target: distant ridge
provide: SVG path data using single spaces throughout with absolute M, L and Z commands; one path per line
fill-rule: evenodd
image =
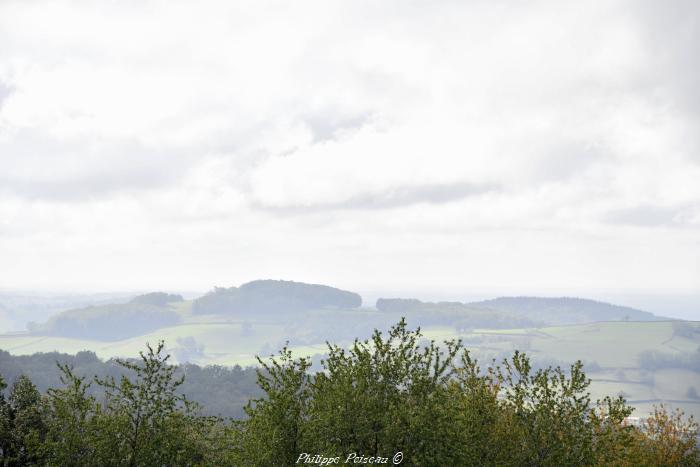
M 309 327 L 318 326 L 314 313 L 324 310 L 335 311 L 346 320 L 344 326 L 382 327 L 397 316 L 403 316 L 420 325 L 435 325 L 452 326 L 462 331 L 475 328 L 488 329 L 528 328 L 608 321 L 656 321 L 664 319 L 646 311 L 583 298 L 522 296 L 498 298 L 467 303 L 459 302 L 425 302 L 411 298 L 379 298 L 376 303 L 377 314 L 367 313 L 345 316 L 344 312 L 361 309 L 362 301 L 360 294 L 325 285 L 279 280 L 255 280 L 236 287 L 217 288 L 192 301 L 185 301 L 181 295 L 161 292 L 154 292 L 137 296 L 125 303 L 104 304 L 66 310 L 55 314 L 43 323 L 28 323 L 29 334 L 110 341 L 141 335 L 163 328 L 180 324 L 196 315 L 215 315 L 226 318 L 265 320 L 271 322 L 307 320 Z M 5 319 L 7 313 L 0 303 L 0 319 Z
M 469 303 L 471 306 L 522 315 L 534 320 L 546 322 L 550 324 L 573 324 L 600 321 L 654 321 L 662 319 L 652 313 L 629 307 L 621 306 L 589 299 L 570 297 L 544 297 L 519 296 L 515 297 L 505 297 Z
M 504 297 L 468 303 L 456 302 L 425 302 L 411 298 L 381 298 L 377 300 L 376 307 L 379 311 L 403 314 L 412 314 L 424 317 L 449 314 L 470 320 L 472 326 L 501 328 L 506 327 L 537 327 L 545 325 L 579 324 L 603 321 L 654 321 L 665 319 L 648 312 L 632 308 L 588 299 L 568 297 L 545 297 L 521 296 L 519 297 Z
M 37 335 L 55 336 L 113 341 L 143 334 L 165 327 L 180 323 L 181 319 L 180 315 L 171 308 L 170 304 L 183 301 L 182 296 L 158 292 L 154 292 L 134 297 L 131 301 L 126 303 L 98 305 L 62 311 L 52 316 L 44 323 L 29 323 L 28 328 L 31 333 Z

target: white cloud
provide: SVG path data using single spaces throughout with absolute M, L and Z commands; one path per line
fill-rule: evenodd
M 283 277 L 364 288 L 399 287 L 454 288 L 524 285 L 531 287 L 696 288 L 700 277 L 700 248 L 696 239 L 700 223 L 700 149 L 696 54 L 700 38 L 692 23 L 700 9 L 692 2 L 678 4 L 680 13 L 642 2 L 421 2 L 130 2 L 8 1 L 0 4 L 0 258 L 10 266 L 0 276 L 0 286 L 205 288 L 260 277 Z

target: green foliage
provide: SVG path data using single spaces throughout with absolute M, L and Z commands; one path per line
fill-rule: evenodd
M 160 342 L 155 349 L 148 344 L 146 353 L 141 353 L 141 362 L 137 363 L 118 359 L 119 364 L 136 374 L 132 380 L 124 375 L 118 383 L 112 378 L 95 381 L 106 389 L 106 411 L 110 414 L 109 423 L 99 426 L 104 435 L 100 439 L 120 440 L 103 453 L 107 456 L 101 459 L 103 464 L 111 464 L 125 460 L 130 465 L 178 465 L 186 461 L 197 461 L 203 459 L 204 453 L 197 449 L 197 442 L 190 437 L 189 429 L 194 423 L 193 406 L 185 397 L 176 393 L 177 388 L 182 384 L 184 379 L 175 377 L 175 368 L 167 364 L 170 355 L 163 355 L 164 342 Z
M 4 459 L 7 457 L 11 444 L 11 427 L 10 408 L 5 398 L 4 392 L 7 387 L 4 378 L 0 374 L 0 458 Z
M 236 424 L 240 429 L 237 441 L 237 453 L 239 459 L 248 459 L 256 465 L 277 466 L 294 465 L 302 444 L 302 420 L 307 410 L 305 406 L 309 399 L 309 376 L 307 372 L 311 364 L 308 359 L 302 358 L 295 360 L 286 346 L 280 353 L 279 359 L 272 359 L 269 364 L 260 359 L 263 370 L 258 373 L 258 384 L 267 397 L 251 400 L 245 410 L 250 418 L 245 422 Z
M 18 377 L 5 401 L 5 382 L 0 376 L 0 460 L 2 465 L 53 465 L 173 466 L 178 465 L 288 466 L 297 464 L 304 455 L 337 458 L 339 464 L 354 455 L 386 459 L 388 464 L 396 453 L 402 452 L 404 466 L 477 465 L 699 465 L 697 444 L 698 424 L 661 407 L 638 428 L 627 422 L 632 410 L 622 398 L 605 398 L 593 404 L 588 393 L 589 382 L 579 361 L 566 370 L 559 367 L 534 368 L 526 354 L 519 352 L 497 364 L 494 360 L 482 368 L 460 341 L 426 341 L 419 330 L 411 331 L 403 319 L 385 335 L 376 330 L 368 341 L 356 341 L 348 348 L 328 344 L 328 357 L 322 361 L 322 370 L 312 373 L 309 358 L 295 358 L 287 347 L 268 361 L 262 360 L 257 382 L 264 395 L 250 401 L 246 408 L 248 419 L 228 423 L 198 414 L 197 407 L 180 393 L 185 376 L 197 378 L 196 371 L 182 371 L 168 364 L 163 342 L 142 352 L 139 360 L 116 360 L 125 371 L 121 376 L 88 379 L 77 375 L 71 365 L 59 364 L 62 387 L 49 389 L 43 398 L 28 377 Z M 93 385 L 103 389 L 100 403 L 91 393 Z
M 98 456 L 97 446 L 101 444 L 98 438 L 99 433 L 98 429 L 102 414 L 101 408 L 94 398 L 86 393 L 92 383 L 86 383 L 84 377 L 79 377 L 74 374 L 72 368 L 64 364 L 58 364 L 61 374 L 62 389 L 49 388 L 45 403 L 44 412 L 47 428 L 47 436 L 41 451 L 48 464 L 57 466 L 66 465 L 76 466 L 89 465 L 91 460 Z
M 41 413 L 41 395 L 29 378 L 22 374 L 13 385 L 7 402 L 0 403 L 2 412 L 2 459 L 6 465 L 25 465 L 35 463 L 38 459 L 38 452 L 45 435 L 45 425 Z
M 631 465 L 676 466 L 695 466 L 700 465 L 700 452 L 697 447 L 698 437 L 698 424 L 693 418 L 685 419 L 680 411 L 668 412 L 663 405 L 655 407 L 652 416 L 646 420 L 644 433 L 635 433 L 635 443 L 629 451 L 627 457 Z
M 168 356 L 162 353 L 164 346 L 162 342 L 155 348 L 149 346 L 139 362 L 119 360 L 119 364 L 131 371 L 133 377 L 122 376 L 119 382 L 112 377 L 86 382 L 86 378 L 77 376 L 69 365 L 59 365 L 63 387 L 49 390 L 43 400 L 30 380 L 21 376 L 14 385 L 7 405 L 0 401 L 3 417 L 2 422 L 9 427 L 9 438 L 3 430 L 2 459 L 4 465 L 53 465 L 57 466 L 118 465 L 141 466 L 218 464 L 229 429 L 217 419 L 197 415 L 195 405 L 176 392 L 183 379 L 175 376 L 175 367 L 168 365 Z M 99 404 L 88 391 L 92 383 L 102 386 L 106 397 L 104 404 Z
M 177 389 L 200 406 L 203 414 L 239 419 L 245 416 L 244 408 L 249 399 L 261 396 L 261 391 L 256 383 L 256 369 L 251 367 L 246 368 L 215 365 L 201 366 L 190 364 L 182 364 L 176 367 L 176 378 L 185 377 L 184 383 Z M 131 378 L 135 376 L 132 371 L 120 365 L 114 360 L 102 361 L 93 352 L 83 351 L 73 355 L 53 352 L 14 356 L 5 351 L 0 351 L 0 368 L 7 381 L 14 381 L 22 374 L 26 374 L 36 385 L 40 392 L 46 392 L 51 388 L 62 386 L 63 372 L 56 364 L 57 361 L 72 368 L 74 375 L 91 380 L 94 375 L 102 379 L 112 377 L 118 381 L 124 376 Z M 99 401 L 103 401 L 106 389 L 96 384 L 89 384 L 85 392 Z
M 352 453 L 390 458 L 399 451 L 403 453 L 403 465 L 572 465 L 621 464 L 633 452 L 648 452 L 640 448 L 639 438 L 654 445 L 655 441 L 624 422 L 633 410 L 620 398 L 609 398 L 593 403 L 587 391 L 589 383 L 579 361 L 566 370 L 555 368 L 534 369 L 527 356 L 518 352 L 498 366 L 494 361 L 483 370 L 459 341 L 449 341 L 441 345 L 423 340 L 420 331 L 409 331 L 403 320 L 385 337 L 377 331 L 368 341 L 356 341 L 349 350 L 329 344 L 329 354 L 320 371 L 310 376 L 307 359 L 294 359 L 287 349 L 265 366 L 259 382 L 267 396 L 249 405 L 249 419 L 238 424 L 234 460 L 249 465 L 293 465 L 303 453 L 345 459 Z M 679 456 L 682 460 L 696 452 L 694 444 Z
M 585 465 L 597 462 L 599 456 L 608 454 L 604 451 L 596 450 L 596 445 L 601 446 L 596 437 L 600 424 L 600 413 L 596 409 L 602 405 L 606 407 L 606 415 L 618 424 L 633 411 L 620 399 L 607 399 L 592 406 L 587 390 L 590 383 L 583 371 L 581 362 L 576 362 L 566 373 L 560 368 L 549 368 L 533 371 L 528 358 L 517 350 L 511 360 L 504 361 L 503 368 L 496 368 L 502 386 L 503 406 L 511 421 L 509 429 L 521 439 L 518 451 L 523 463 L 539 465 Z
M 409 460 L 424 464 L 437 457 L 445 461 L 454 459 L 456 446 L 452 445 L 445 429 L 450 423 L 450 412 L 443 409 L 449 399 L 446 385 L 453 372 L 451 362 L 458 352 L 458 342 L 447 342 L 444 351 L 433 342 L 424 347 L 419 346 L 420 335 L 407 330 L 404 320 L 398 325 L 391 329 L 386 339 L 377 330 L 369 341 L 356 341 L 348 351 L 337 346 L 330 346 L 328 359 L 323 362 L 326 372 L 317 373 L 312 387 L 313 391 L 309 407 L 306 443 L 310 452 L 335 453 L 346 456 L 355 451 L 370 456 L 392 457 L 398 451 L 404 452 Z

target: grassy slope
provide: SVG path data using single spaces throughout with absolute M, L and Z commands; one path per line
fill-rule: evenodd
M 654 350 L 677 354 L 693 352 L 700 345 L 700 341 L 674 336 L 671 322 L 608 322 L 601 323 L 543 328 L 535 330 L 479 331 L 461 337 L 467 341 L 469 347 L 486 355 L 506 352 L 518 348 L 524 348 L 527 353 L 540 358 L 567 361 L 579 359 L 589 363 L 595 362 L 601 369 L 586 372 L 592 380 L 591 393 L 594 400 L 605 395 L 615 395 L 621 392 L 637 410 L 637 416 L 651 412 L 653 404 L 665 403 L 700 418 L 700 401 L 688 398 L 688 388 L 693 385 L 700 393 L 700 373 L 682 369 L 668 369 L 653 371 L 646 371 L 639 368 L 637 357 L 643 350 Z M 476 337 L 483 338 L 483 342 L 468 343 Z M 441 337 L 451 337 L 455 334 L 442 332 Z M 498 338 L 509 337 L 507 342 Z
M 591 391 L 594 399 L 610 394 L 622 392 L 638 409 L 639 413 L 649 412 L 653 403 L 665 402 L 700 417 L 700 401 L 688 398 L 688 388 L 693 385 L 700 393 L 700 374 L 689 370 L 670 369 L 651 372 L 638 369 L 637 355 L 644 350 L 656 350 L 673 353 L 693 352 L 700 345 L 700 341 L 674 336 L 670 322 L 607 322 L 535 329 L 475 330 L 467 334 L 457 334 L 452 326 L 431 326 L 423 330 L 426 337 L 440 341 L 445 339 L 462 338 L 467 346 L 482 359 L 506 355 L 518 348 L 543 361 L 571 361 L 579 359 L 589 363 L 595 362 L 600 369 L 586 372 L 593 381 Z M 287 331 L 282 324 L 254 322 L 252 331 L 246 331 L 243 322 L 210 315 L 193 316 L 189 314 L 189 303 L 178 305 L 185 320 L 183 324 L 166 328 L 141 336 L 114 342 L 109 342 L 23 335 L 0 336 L 0 348 L 16 354 L 57 351 L 72 353 L 87 349 L 95 351 L 102 358 L 117 356 L 135 356 L 145 343 L 164 339 L 171 351 L 178 348 L 178 338 L 191 336 L 204 347 L 204 357 L 198 360 L 199 364 L 254 365 L 256 354 L 267 355 L 279 349 L 287 337 Z M 291 347 L 296 355 L 311 355 L 323 353 L 327 347 L 320 341 Z M 319 319 L 327 312 L 329 320 L 333 311 L 318 311 Z

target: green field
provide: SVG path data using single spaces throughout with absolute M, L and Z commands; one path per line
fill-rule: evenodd
M 700 373 L 683 369 L 644 370 L 639 367 L 638 356 L 642 351 L 651 350 L 679 355 L 693 353 L 700 345 L 700 340 L 675 335 L 671 321 L 651 322 L 611 322 L 529 329 L 494 330 L 478 329 L 460 334 L 451 326 L 429 326 L 422 329 L 426 338 L 438 341 L 460 338 L 479 359 L 503 358 L 516 349 L 523 350 L 537 361 L 561 365 L 580 359 L 589 367 L 587 374 L 592 380 L 591 392 L 594 399 L 607 395 L 623 394 L 642 414 L 651 410 L 652 405 L 664 402 L 700 418 L 700 399 L 692 398 L 691 386 L 700 394 Z M 73 353 L 83 350 L 92 350 L 101 358 L 136 356 L 146 342 L 154 343 L 161 339 L 165 340 L 168 349 L 177 359 L 182 346 L 195 341 L 201 351 L 192 360 L 199 364 L 212 364 L 249 366 L 256 364 L 255 356 L 273 354 L 289 339 L 290 331 L 299 334 L 299 330 L 289 331 L 291 326 L 267 321 L 238 321 L 214 315 L 192 316 L 185 304 L 180 310 L 184 318 L 183 323 L 140 336 L 112 342 L 17 334 L 0 336 L 0 348 L 16 355 L 55 351 Z M 327 347 L 321 337 L 312 342 L 307 338 L 303 343 L 292 340 L 291 349 L 298 356 L 311 356 L 325 353 Z M 333 311 L 318 311 L 313 313 L 313 319 L 333 323 Z M 350 341 L 345 340 L 340 345 L 348 345 Z
M 499 356 L 518 348 L 543 361 L 568 362 L 580 359 L 590 367 L 586 374 L 592 379 L 591 392 L 593 400 L 604 396 L 622 394 L 637 410 L 635 415 L 643 415 L 650 412 L 654 404 L 663 403 L 700 418 L 700 399 L 688 397 L 689 388 L 694 387 L 700 394 L 700 373 L 684 369 L 645 370 L 640 368 L 638 356 L 643 351 L 650 350 L 679 355 L 694 352 L 700 345 L 700 339 L 691 339 L 674 335 L 672 322 L 611 322 L 533 329 L 505 330 L 476 330 L 467 335 L 459 335 L 448 330 L 429 330 L 426 334 L 433 338 L 447 338 L 462 337 L 474 352 L 486 356 Z

